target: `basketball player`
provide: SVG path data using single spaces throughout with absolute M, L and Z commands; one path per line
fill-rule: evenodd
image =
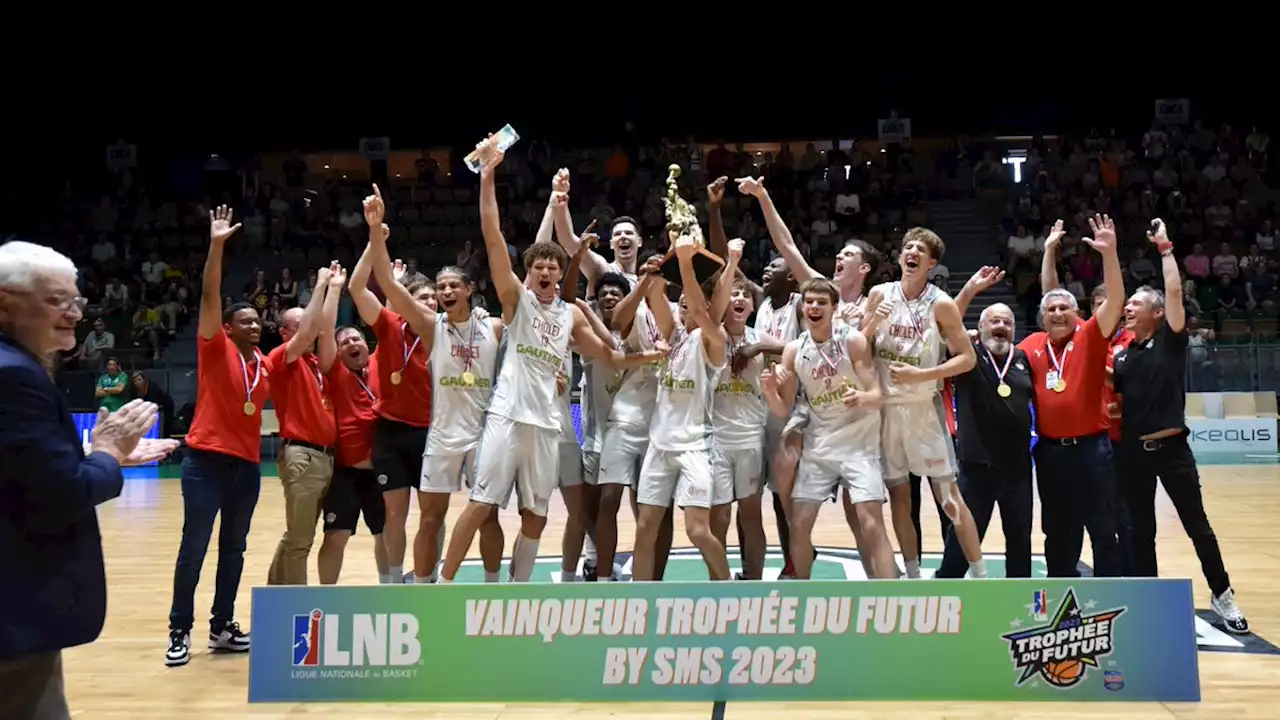
M 719 525 L 727 529 L 733 494 L 728 487 L 719 494 L 715 492 L 710 463 L 711 409 L 714 382 L 725 365 L 726 336 L 721 317 L 713 317 L 714 310 L 697 281 L 692 261 L 696 247 L 691 236 L 683 235 L 673 240 L 684 292 L 681 298 L 681 326 L 672 340 L 672 348 L 658 392 L 650 429 L 650 440 L 641 469 L 636 493 L 638 513 L 632 577 L 638 581 L 654 580 L 659 530 L 672 503 L 684 511 L 686 534 L 693 545 L 699 549 L 712 581 L 731 579 L 724 545 L 711 529 Z M 732 248 L 717 291 L 726 298 L 717 304 L 722 314 L 742 250 L 739 243 L 735 253 Z
M 748 346 L 759 346 L 761 338 L 755 329 L 746 327 L 746 320 L 754 310 L 754 295 L 749 283 L 726 272 L 721 273 L 719 283 L 730 282 L 729 306 L 723 320 L 726 342 L 725 366 L 715 381 L 711 415 L 713 440 L 711 455 L 712 474 L 715 489 L 729 492 L 728 497 L 716 497 L 717 504 L 736 501 L 742 566 L 741 579 L 762 580 L 766 543 L 762 519 L 761 496 L 763 488 L 764 432 L 768 410 L 760 385 L 760 375 L 764 367 L 763 353 L 744 354 Z M 743 240 L 727 242 L 726 250 L 731 264 L 736 268 L 743 249 Z M 727 527 L 717 529 L 719 542 L 726 543 Z
M 792 498 L 791 538 L 795 578 L 809 579 L 813 560 L 812 530 L 822 504 L 831 496 L 836 486 L 843 483 L 856 518 L 860 554 L 867 558 L 872 578 L 894 578 L 897 573 L 883 519 L 882 505 L 888 499 L 880 467 L 880 386 L 867 340 L 852 324 L 832 322 L 840 297 L 833 283 L 823 278 L 811 278 L 800 286 L 808 329 L 785 348 L 782 360 L 762 377 L 769 407 L 776 416 L 790 413 L 784 398 L 795 397 L 798 387 L 806 399 L 810 419 L 803 428 L 804 442 Z
M 307 564 L 323 502 L 333 474 L 333 455 L 337 432 L 329 392 L 325 382 L 325 370 L 313 349 L 323 333 L 325 345 L 333 346 L 332 326 L 324 333 L 322 308 L 333 277 L 339 281 L 338 294 L 346 276 L 337 262 L 317 270 L 317 283 L 306 309 L 290 308 L 281 315 L 280 331 L 283 342 L 268 354 L 268 366 L 273 373 L 272 396 L 279 421 L 282 444 L 278 460 L 279 474 L 284 492 L 286 515 L 286 528 L 276 550 L 268 575 L 268 585 L 307 585 Z M 330 364 L 335 354 L 331 347 L 325 350 Z
M 621 502 L 623 486 L 614 486 L 615 496 L 611 502 L 612 515 L 602 513 L 604 490 L 609 487 L 599 482 L 601 453 L 604 444 L 605 430 L 611 411 L 615 395 L 620 391 L 624 376 L 588 359 L 583 362 L 582 422 L 583 426 L 582 461 L 585 491 L 589 496 L 588 505 L 594 508 L 594 528 L 597 541 L 607 532 L 609 548 L 608 567 L 612 568 L 617 540 L 616 516 Z M 592 310 L 612 339 L 609 345 L 612 349 L 621 349 L 623 336 L 616 321 L 617 309 L 625 299 L 632 296 L 633 286 L 623 275 L 610 272 L 598 277 L 595 284 L 595 297 Z M 593 558 L 590 547 L 582 568 L 583 581 L 596 581 L 598 577 L 599 550 Z M 607 570 L 606 577 L 611 578 L 614 573 Z M 636 373 L 645 370 L 641 368 L 629 372 Z
M 1121 441 L 1121 422 L 1113 384 L 1114 358 L 1133 341 L 1133 333 L 1121 323 L 1109 337 L 1105 371 L 1106 375 L 1102 395 L 1103 417 L 1108 427 L 1108 435 L 1113 448 L 1118 448 Z M 1133 571 L 1132 522 L 1122 490 L 1117 483 L 1114 511 L 1121 576 L 1130 576 Z M 1064 233 L 1062 220 L 1058 220 L 1051 229 L 1045 241 L 1045 252 L 1042 260 L 1041 277 L 1042 291 L 1046 293 L 1060 287 L 1057 271 L 1057 250 Z M 1091 293 L 1091 316 L 1097 316 L 1107 296 L 1106 284 L 1098 284 Z M 1120 453 L 1112 453 L 1117 478 L 1122 477 L 1119 469 Z M 1082 546 L 1084 537 L 1082 532 L 1076 542 Z
M 421 477 L 422 461 L 431 415 L 431 383 L 423 341 L 434 332 L 436 313 L 434 288 L 418 283 L 404 289 L 394 278 L 386 245 L 386 232 L 382 220 L 385 210 L 379 191 L 374 185 L 374 195 L 366 198 L 364 204 L 365 218 L 370 230 L 369 242 L 353 270 L 349 284 L 352 300 L 363 322 L 372 327 L 376 337 L 377 399 L 375 410 L 379 417 L 374 436 L 373 460 L 378 482 L 383 491 L 386 514 L 384 534 L 390 573 L 394 577 L 404 577 L 403 566 L 407 543 L 405 528 L 410 500 L 410 489 L 417 486 Z M 371 274 L 376 274 L 379 285 L 397 310 L 385 309 L 367 285 Z
M 419 498 L 421 514 L 419 529 L 414 542 L 414 584 L 433 583 L 451 494 L 462 490 L 464 483 L 469 487 L 474 483 L 477 459 L 476 452 L 483 430 L 485 410 L 488 406 L 503 329 L 502 320 L 495 318 L 478 318 L 471 311 L 470 278 L 463 269 L 449 266 L 436 274 L 436 298 L 444 313 L 437 315 L 432 333 L 424 336 L 424 351 L 428 355 L 433 386 L 433 415 L 422 464 Z M 486 582 L 498 582 L 503 545 L 503 536 L 495 507 L 481 529 L 481 552 L 484 559 Z
M 562 247 L 549 243 L 534 243 L 525 253 L 526 280 L 523 285 L 512 269 L 500 223 L 493 174 L 503 157 L 491 136 L 479 145 L 485 165 L 481 172 L 480 201 L 482 226 L 493 283 L 502 304 L 510 354 L 504 361 L 490 403 L 477 460 L 476 478 L 468 505 L 456 523 L 441 576 L 443 582 L 451 582 L 469 550 L 477 530 L 496 506 L 506 506 L 513 488 L 518 491 L 522 525 L 511 562 L 511 580 L 528 582 L 546 520 L 548 499 L 558 480 L 557 471 L 560 407 L 553 399 L 571 336 L 581 353 L 615 366 L 649 362 L 661 356 L 656 352 L 626 356 L 605 346 L 595 334 L 580 309 L 557 298 L 557 288 L 568 260 Z M 567 196 L 559 193 L 554 201 L 565 204 Z
M 593 249 L 589 249 L 582 263 L 580 271 L 588 282 L 587 294 L 592 297 L 595 293 L 595 285 L 600 276 L 612 272 L 619 273 L 634 286 L 638 280 L 639 254 L 643 245 L 643 237 L 635 220 L 628 216 L 619 216 L 614 220 L 610 229 L 610 247 L 616 260 L 609 262 Z M 570 257 L 577 255 L 583 240 L 573 232 L 571 216 L 566 212 L 554 214 L 556 239 Z M 552 188 L 552 199 L 559 193 L 566 196 L 569 192 L 569 171 L 562 167 L 553 179 Z M 549 202 L 549 209 L 553 209 Z
M 1235 634 L 1249 634 L 1249 624 L 1236 602 L 1217 539 L 1204 510 L 1201 486 L 1185 423 L 1185 382 L 1188 345 L 1180 273 L 1163 220 L 1155 219 L 1147 237 L 1160 253 L 1165 294 L 1148 286 L 1138 288 L 1125 305 L 1125 325 L 1135 335 L 1130 345 L 1115 357 L 1115 387 L 1122 412 L 1121 483 L 1133 516 L 1135 575 L 1145 577 L 1157 577 L 1155 497 L 1158 476 L 1192 543 L 1212 593 L 1211 607 L 1222 619 L 1227 630 Z
M 166 665 L 174 667 L 190 662 L 190 633 L 194 623 L 194 597 L 216 517 L 221 513 L 216 580 L 208 645 L 212 651 L 248 652 L 251 638 L 234 620 L 235 600 L 240 585 L 247 534 L 260 491 L 261 414 L 269 394 L 269 365 L 257 348 L 262 330 L 258 312 L 251 304 L 241 303 L 222 309 L 222 262 L 226 242 L 242 225 L 232 225 L 233 212 L 224 205 L 210 212 L 210 244 L 203 271 L 197 345 L 198 355 L 196 412 L 185 442 L 189 450 L 182 464 L 183 532 L 175 569 Z
M 905 234 L 899 258 L 902 279 L 873 287 L 869 302 L 875 305 L 890 303 L 886 318 L 876 329 L 876 356 L 885 395 L 881 430 L 884 476 L 889 489 L 894 528 L 904 558 L 905 572 L 908 578 L 919 578 L 919 550 L 913 522 L 909 473 L 929 478 L 935 497 L 952 523 L 973 577 L 986 577 L 976 527 L 956 483 L 955 449 L 946 427 L 938 391 L 938 381 L 969 371 L 976 364 L 976 352 L 964 328 L 962 317 L 954 301 L 926 278 L 928 273 L 938 262 L 946 249 L 940 237 L 925 228 L 912 228 Z M 952 355 L 943 362 L 944 348 Z
M 377 371 L 362 332 L 353 325 L 336 328 L 334 335 L 338 362 L 332 362 L 326 374 L 334 409 L 337 432 L 336 463 L 333 478 L 323 504 L 324 520 L 324 538 L 318 554 L 317 569 L 321 584 L 336 584 L 342 569 L 346 546 L 361 516 L 374 541 L 374 557 L 380 584 L 392 583 L 382 536 L 385 520 L 385 507 L 372 460 L 374 430 L 377 417 L 375 413 Z M 331 286 L 324 304 L 325 323 L 335 323 L 341 288 Z M 327 352 L 322 343 L 320 349 L 322 366 Z

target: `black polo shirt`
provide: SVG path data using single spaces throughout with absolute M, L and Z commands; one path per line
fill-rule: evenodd
M 957 457 L 961 462 L 994 465 L 1012 460 L 1029 458 L 1032 425 L 1031 404 L 1033 386 L 1028 359 L 1022 350 L 1011 348 L 1013 355 L 1004 382 L 1010 386 L 1011 394 L 1008 398 L 1000 397 L 997 390 L 999 385 L 998 370 L 1003 369 L 1003 359 L 995 358 L 1000 367 L 993 365 L 992 358 L 980 342 L 975 342 L 976 364 L 970 371 L 954 378 L 956 402 Z
M 1174 332 L 1163 321 L 1151 338 L 1141 342 L 1135 339 L 1114 358 L 1113 381 L 1115 392 L 1123 397 L 1121 428 L 1123 439 L 1135 439 L 1162 430 L 1185 427 L 1185 381 L 1187 369 L 1188 336 L 1184 328 L 1182 332 Z

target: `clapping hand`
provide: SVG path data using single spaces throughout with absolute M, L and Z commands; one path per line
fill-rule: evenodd
M 112 456 L 122 465 L 152 462 L 164 457 L 177 447 L 177 441 L 152 441 L 142 445 L 140 441 L 156 421 L 157 404 L 137 399 L 127 403 L 114 413 L 109 414 L 105 408 L 99 410 L 98 417 L 90 439 L 90 452 L 104 452 Z
M 210 211 L 210 231 L 211 241 L 215 243 L 223 243 L 232 235 L 241 228 L 241 223 L 231 224 L 234 212 L 224 204 Z

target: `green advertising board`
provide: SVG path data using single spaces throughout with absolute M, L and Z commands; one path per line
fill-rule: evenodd
M 1198 701 L 1199 688 L 1190 581 L 1153 579 L 841 581 L 465 584 L 420 586 L 254 588 L 250 701 L 573 702 L 940 700 L 1101 700 Z

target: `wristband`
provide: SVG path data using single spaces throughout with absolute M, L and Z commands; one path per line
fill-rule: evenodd
M 1157 249 L 1160 254 L 1164 255 L 1172 251 L 1173 247 L 1173 243 L 1169 241 L 1163 241 L 1157 243 Z

